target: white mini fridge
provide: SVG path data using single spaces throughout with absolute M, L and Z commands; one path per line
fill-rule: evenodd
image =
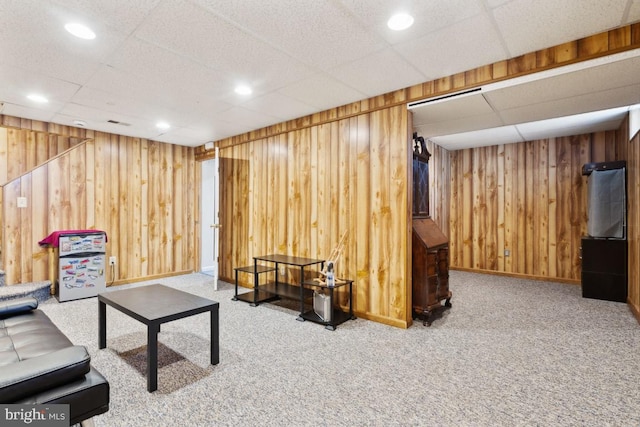
M 60 234 L 59 238 L 57 298 L 61 302 L 97 296 L 99 292 L 104 292 L 106 288 L 105 266 L 106 236 L 105 232 L 79 232 L 71 234 Z

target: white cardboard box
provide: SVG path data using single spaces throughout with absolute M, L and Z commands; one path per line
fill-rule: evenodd
M 331 300 L 330 296 L 325 294 L 314 291 L 313 305 L 315 313 L 325 322 L 330 322 L 332 315 L 332 307 Z

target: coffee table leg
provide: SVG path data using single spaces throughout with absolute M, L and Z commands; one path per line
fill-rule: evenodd
M 149 324 L 148 327 L 147 352 L 147 388 L 149 393 L 157 390 L 158 359 L 158 343 L 157 339 L 160 328 L 160 324 Z
M 106 303 L 99 301 L 99 348 L 102 349 L 106 348 Z
M 211 346 L 210 350 L 211 356 L 211 364 L 214 365 L 219 363 L 219 306 L 217 305 L 211 309 L 210 315 L 211 321 Z

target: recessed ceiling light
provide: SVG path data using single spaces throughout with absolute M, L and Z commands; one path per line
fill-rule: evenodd
M 39 103 L 48 103 L 48 99 L 45 97 L 41 95 L 37 94 L 31 94 L 26 97 L 32 101 Z
M 70 33 L 76 37 L 84 39 L 89 40 L 95 39 L 96 35 L 91 29 L 86 26 L 82 24 L 76 23 L 69 23 L 65 25 L 65 29 Z
M 404 30 L 410 27 L 414 23 L 414 19 L 411 15 L 404 13 L 399 13 L 394 15 L 388 20 L 387 24 L 389 28 L 395 31 L 399 31 Z
M 240 95 L 249 95 L 252 93 L 252 89 L 249 86 L 245 85 L 240 85 L 235 88 L 235 92 Z
M 73 123 L 75 126 L 82 127 L 86 127 L 87 123 L 85 121 L 81 120 L 74 120 Z
M 170 124 L 161 121 L 161 122 L 156 123 L 156 127 L 161 130 L 167 130 L 170 128 Z

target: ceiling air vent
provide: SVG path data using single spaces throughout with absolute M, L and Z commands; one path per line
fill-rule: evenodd
M 410 109 L 427 104 L 450 99 L 450 98 L 459 97 L 472 94 L 476 92 L 479 92 L 483 89 L 480 87 L 467 90 L 436 97 L 431 98 L 418 101 L 412 102 L 408 104 L 408 109 Z
M 116 120 L 109 120 L 106 122 L 113 124 L 118 124 L 122 126 L 131 126 L 131 124 L 123 122 L 120 122 Z

